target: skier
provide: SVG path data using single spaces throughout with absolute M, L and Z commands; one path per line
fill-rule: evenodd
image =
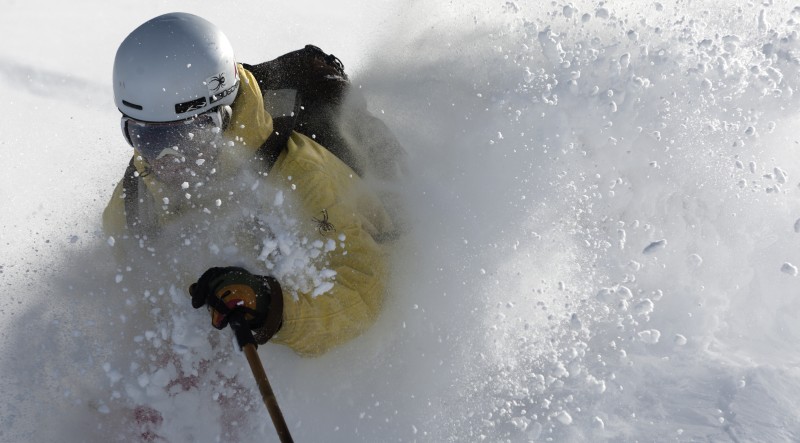
M 316 356 L 361 334 L 378 317 L 388 277 L 387 244 L 398 234 L 398 222 L 382 196 L 366 183 L 372 180 L 394 180 L 402 175 L 405 153 L 384 123 L 367 112 L 364 100 L 355 94 L 339 59 L 311 45 L 260 65 L 237 64 L 230 42 L 214 24 L 188 13 L 170 13 L 149 20 L 132 32 L 120 45 L 113 66 L 114 103 L 122 113 L 121 127 L 135 154 L 103 214 L 104 229 L 120 255 L 129 259 L 137 254 L 146 261 L 167 253 L 169 244 L 189 254 L 211 251 L 212 262 L 185 278 L 190 287 L 193 307 L 208 306 L 214 328 L 225 328 L 232 308 L 246 307 L 248 324 L 260 345 L 270 340 L 288 346 L 302 356 Z M 322 282 L 304 284 L 288 276 L 284 282 L 271 259 L 295 253 L 273 244 L 289 241 L 294 246 L 312 244 L 318 247 L 302 258 L 322 269 Z M 288 240 L 273 232 L 270 213 L 284 211 L 293 215 L 295 239 Z M 181 260 L 158 261 L 168 267 Z

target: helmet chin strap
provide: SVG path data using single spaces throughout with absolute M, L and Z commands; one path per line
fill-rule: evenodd
M 220 106 L 219 113 L 221 121 L 221 130 L 224 131 L 227 129 L 230 123 L 232 115 L 232 110 L 231 106 L 227 105 L 222 105 L 224 106 Z

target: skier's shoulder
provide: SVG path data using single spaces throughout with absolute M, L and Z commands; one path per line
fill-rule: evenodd
M 273 167 L 272 171 L 295 177 L 295 181 L 313 176 L 328 177 L 337 177 L 341 175 L 350 177 L 356 174 L 333 154 L 313 139 L 302 133 L 293 130 L 287 141 L 285 148 Z

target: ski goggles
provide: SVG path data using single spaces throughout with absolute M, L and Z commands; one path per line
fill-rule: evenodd
M 184 120 L 168 122 L 143 122 L 124 115 L 120 118 L 122 131 L 128 143 L 133 147 L 149 162 L 168 154 L 179 154 L 193 156 L 198 156 L 211 144 L 220 138 L 223 127 L 223 119 L 222 112 L 218 107 L 209 111 Z

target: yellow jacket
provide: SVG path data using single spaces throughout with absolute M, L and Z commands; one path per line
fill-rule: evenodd
M 328 253 L 326 267 L 337 273 L 331 289 L 315 297 L 310 293 L 292 293 L 284 291 L 283 325 L 271 342 L 287 345 L 301 355 L 318 355 L 359 335 L 374 322 L 380 311 L 388 276 L 386 247 L 377 241 L 382 235 L 394 231 L 394 226 L 380 200 L 350 168 L 311 138 L 294 131 L 267 175 L 260 177 L 267 189 L 281 189 L 291 194 L 296 202 L 294 218 L 304 222 L 323 219 L 325 212 L 335 231 L 327 231 L 315 222 L 308 223 L 303 236 L 324 241 L 344 239 L 345 248 L 339 247 Z M 272 133 L 272 117 L 264 110 L 263 97 L 252 74 L 239 65 L 241 84 L 233 109 L 232 121 L 225 133 L 229 140 L 236 140 L 235 146 L 227 147 L 220 160 L 222 174 L 238 173 L 236 158 L 251 157 Z M 126 221 L 123 184 L 121 180 L 103 214 L 104 229 L 108 235 L 120 239 L 130 237 Z M 142 178 L 151 200 L 161 202 L 161 186 L 151 174 Z M 157 218 L 157 225 L 167 226 L 177 211 L 162 211 Z M 134 163 L 138 172 L 147 169 L 140 157 Z M 267 274 L 267 269 L 249 269 L 254 273 Z M 169 203 L 177 206 L 182 202 Z

